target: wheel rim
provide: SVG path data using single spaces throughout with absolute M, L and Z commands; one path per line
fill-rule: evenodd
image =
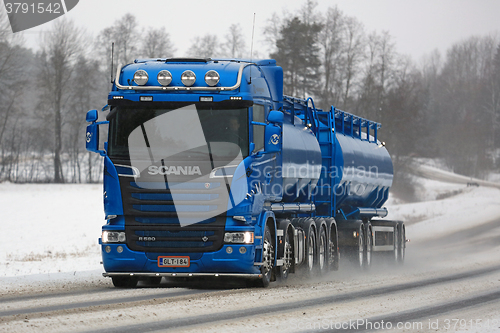
M 399 259 L 399 232 L 398 228 L 395 228 L 394 235 L 394 257 L 397 262 Z
M 326 246 L 326 236 L 324 232 L 324 230 L 322 230 L 320 238 L 319 260 L 319 264 L 320 270 L 324 270 L 326 261 L 326 251 L 327 253 Z
M 311 271 L 313 270 L 314 262 L 314 251 L 315 244 L 314 235 L 311 233 L 310 232 L 309 239 L 308 258 L 308 265 L 309 271 Z M 312 232 L 314 232 L 313 229 Z
M 273 265 L 274 251 L 273 246 L 269 239 L 265 238 L 264 243 L 263 265 L 264 269 L 263 270 L 263 274 L 268 275 L 269 275 L 272 269 Z
M 366 255 L 366 262 L 367 266 L 370 266 L 371 264 L 372 246 L 371 228 L 368 228 L 367 241 L 366 239 L 367 244 Z
M 292 247 L 289 241 L 289 237 L 288 232 L 285 237 L 284 254 L 283 272 L 283 276 L 287 276 L 290 268 L 292 264 Z
M 405 250 L 406 244 L 405 246 L 406 240 L 405 230 L 404 226 L 403 226 L 400 239 L 401 241 L 399 247 L 400 252 L 399 257 L 400 262 L 403 262 L 405 258 Z
M 358 245 L 358 263 L 360 267 L 363 266 L 364 256 L 364 238 L 363 233 L 361 230 L 359 234 Z

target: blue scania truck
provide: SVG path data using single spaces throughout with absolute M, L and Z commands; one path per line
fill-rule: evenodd
M 372 255 L 380 251 L 393 262 L 403 263 L 405 251 L 405 227 L 403 222 L 383 219 L 387 215 L 386 202 L 393 177 L 392 161 L 383 143 L 377 139 L 380 124 L 332 107 L 328 110 L 317 109 L 312 98 L 302 99 L 283 95 L 283 70 L 272 60 L 170 58 L 139 60 L 118 68 L 106 108 L 106 121 L 99 121 L 97 109 L 87 112 L 86 148 L 104 156 L 103 196 L 106 223 L 102 228 L 101 246 L 104 276 L 111 277 L 115 287 L 135 287 L 138 282 L 157 284 L 164 278 L 241 278 L 253 285 L 268 286 L 271 281 L 286 280 L 291 272 L 313 277 L 339 268 L 340 258 L 347 259 L 363 269 L 372 265 Z M 107 138 L 99 137 L 100 129 L 108 128 Z

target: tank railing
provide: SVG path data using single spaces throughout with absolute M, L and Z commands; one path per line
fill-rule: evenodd
M 381 126 L 381 124 L 352 114 L 338 109 L 334 109 L 335 119 L 340 121 L 340 127 L 336 128 L 340 133 L 354 137 L 364 140 L 362 134 L 363 128 L 366 129 L 366 141 L 371 142 L 377 142 L 377 134 L 378 130 Z M 373 135 L 374 139 L 370 141 L 370 130 L 373 130 Z M 354 133 L 355 127 L 358 127 L 358 132 Z
M 313 99 L 310 97 L 306 99 L 306 116 L 305 120 L 307 125 L 307 121 L 309 117 L 311 122 L 313 132 L 316 133 L 317 131 L 317 127 L 319 127 L 319 121 L 317 117 L 317 112 L 318 112 L 315 106 Z M 312 109 L 308 107 L 310 101 L 312 105 Z

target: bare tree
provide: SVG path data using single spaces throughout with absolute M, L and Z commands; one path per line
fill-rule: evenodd
M 222 45 L 222 55 L 233 58 L 242 58 L 246 54 L 245 39 L 242 33 L 242 29 L 240 24 L 232 24 L 229 29 L 228 33 L 225 36 L 225 41 Z
M 140 39 L 140 35 L 136 18 L 132 14 L 128 13 L 121 18 L 115 21 L 113 25 L 102 30 L 97 37 L 95 47 L 100 56 L 104 61 L 101 62 L 103 71 L 107 76 L 110 71 L 112 65 L 115 69 L 119 64 L 124 65 L 132 62 L 137 57 L 138 43 Z M 111 64 L 112 45 L 114 42 L 114 62 Z
M 82 31 L 75 26 L 73 22 L 63 19 L 55 21 L 52 29 L 49 34 L 45 35 L 41 45 L 40 66 L 38 76 L 41 92 L 40 107 L 47 111 L 53 123 L 54 144 L 53 149 L 54 156 L 53 160 L 54 164 L 54 182 L 64 182 L 64 179 L 61 160 L 61 154 L 63 146 L 63 116 L 68 110 L 68 99 L 71 87 L 69 83 L 73 73 L 73 66 L 82 50 Z
M 322 68 L 322 77 L 323 81 L 319 92 L 320 104 L 324 108 L 331 104 L 338 105 L 340 95 L 338 89 L 341 83 L 340 72 L 343 66 L 342 61 L 342 46 L 343 42 L 342 37 L 345 19 L 343 14 L 336 6 L 329 8 L 323 21 L 324 27 L 319 34 L 320 57 Z
M 219 55 L 220 51 L 219 52 L 220 47 L 218 39 L 216 35 L 207 34 L 202 37 L 196 37 L 187 52 L 187 55 L 192 57 L 205 58 L 217 57 Z
M 142 45 L 142 50 L 144 50 L 146 57 L 151 58 L 168 58 L 172 57 L 176 51 L 172 42 L 169 35 L 164 27 L 156 29 L 154 28 L 149 28 L 144 38 Z
M 348 16 L 345 20 L 344 39 L 344 57 L 345 55 L 344 78 L 345 81 L 343 95 L 343 107 L 347 109 L 349 103 L 351 90 L 355 80 L 360 70 L 360 64 L 365 56 L 364 49 L 365 51 L 365 37 L 363 25 L 356 19 Z

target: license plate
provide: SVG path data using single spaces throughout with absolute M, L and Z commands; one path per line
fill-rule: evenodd
M 190 257 L 165 257 L 161 256 L 159 257 L 158 258 L 158 267 L 189 267 L 190 265 Z

